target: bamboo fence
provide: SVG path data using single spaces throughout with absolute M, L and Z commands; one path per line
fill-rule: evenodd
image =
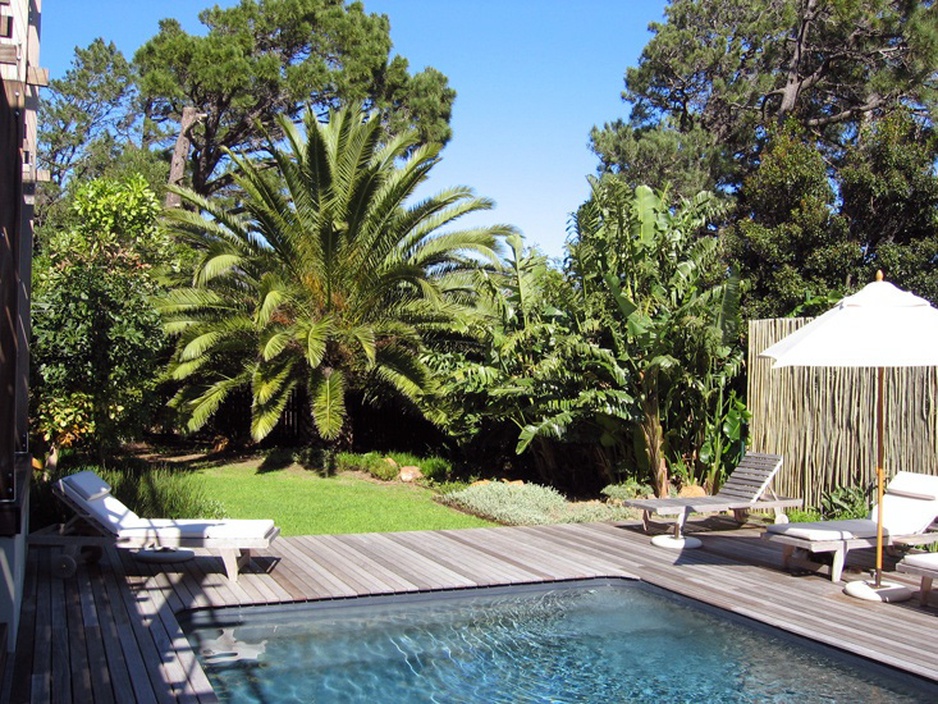
M 755 451 L 783 455 L 784 463 L 775 481 L 775 490 L 780 495 L 804 498 L 805 506 L 818 506 L 823 495 L 838 487 L 870 487 L 875 480 L 876 448 L 876 370 L 841 368 L 771 368 L 773 360 L 759 357 L 760 352 L 808 322 L 806 318 L 749 321 L 748 354 L 748 407 L 751 413 L 749 447 Z M 938 475 L 938 370 L 934 368 L 897 368 L 885 370 L 885 467 L 887 479 L 900 470 Z

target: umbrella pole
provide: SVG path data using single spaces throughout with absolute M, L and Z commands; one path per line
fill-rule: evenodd
M 885 478 L 884 474 L 884 378 L 885 368 L 881 367 L 877 370 L 877 454 L 876 476 L 877 480 L 877 536 L 876 553 L 875 588 L 881 588 L 883 557 L 883 507 Z

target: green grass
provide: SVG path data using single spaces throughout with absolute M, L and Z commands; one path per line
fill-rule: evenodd
M 227 516 L 235 518 L 273 518 L 284 536 L 318 534 L 450 529 L 489 526 L 493 524 L 437 503 L 430 489 L 403 483 L 379 483 L 345 473 L 330 477 L 323 477 L 294 465 L 280 469 L 258 472 L 260 460 L 197 469 L 206 494 L 221 503 Z

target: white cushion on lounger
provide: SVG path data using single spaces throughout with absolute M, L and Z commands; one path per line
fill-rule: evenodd
M 106 495 L 110 492 L 111 488 L 106 482 L 93 472 L 89 471 L 84 471 L 65 477 L 62 481 L 75 491 L 81 498 L 87 501 L 92 501 Z
M 231 540 L 257 539 L 262 538 L 274 528 L 274 521 L 266 519 L 237 519 L 215 520 L 189 519 L 139 519 L 135 522 L 125 522 L 121 526 L 118 536 L 125 539 L 129 538 L 196 539 Z
M 777 524 L 767 526 L 767 532 L 786 535 L 812 541 L 837 540 L 847 540 L 858 538 L 876 537 L 877 523 L 868 519 L 848 519 L 848 520 Z
M 895 476 L 890 480 L 885 490 L 888 494 L 927 501 L 935 501 L 938 497 L 938 476 L 926 475 L 908 472 L 897 472 Z
M 926 569 L 938 570 L 938 553 L 922 553 L 918 554 L 909 554 L 902 558 L 902 563 L 916 567 Z

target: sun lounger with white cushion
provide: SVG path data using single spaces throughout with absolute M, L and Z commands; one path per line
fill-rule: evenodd
M 934 578 L 938 578 L 938 553 L 929 552 L 912 554 L 907 555 L 896 564 L 896 570 L 903 573 L 921 576 L 921 582 L 919 594 L 922 606 L 927 605 Z
M 56 533 L 33 534 L 30 539 L 33 544 L 60 544 L 66 547 L 61 566 L 63 574 L 74 573 L 75 560 L 81 545 L 94 545 L 94 540 L 76 530 L 80 526 L 93 528 L 108 541 L 112 540 L 118 548 L 156 550 L 160 549 L 203 548 L 217 551 L 221 556 L 227 576 L 232 582 L 237 580 L 239 569 L 250 561 L 252 549 L 266 548 L 280 533 L 272 520 L 194 519 L 141 518 L 110 493 L 111 487 L 94 472 L 84 471 L 63 478 L 54 484 L 53 490 L 60 499 L 74 510 L 76 515 L 69 523 L 56 527 Z
M 690 547 L 682 535 L 682 530 L 687 518 L 693 513 L 715 513 L 731 511 L 738 522 L 745 522 L 748 512 L 755 509 L 770 509 L 775 511 L 777 521 L 784 520 L 784 508 L 802 506 L 802 500 L 776 496 L 770 485 L 782 465 L 782 456 L 752 452 L 747 452 L 719 491 L 714 496 L 625 500 L 624 505 L 643 510 L 643 528 L 648 532 L 651 515 L 673 517 L 673 536 L 664 536 L 666 540 L 655 539 L 656 544 L 677 547 Z
M 830 573 L 831 580 L 837 582 L 841 578 L 847 554 L 851 549 L 875 548 L 877 541 L 877 515 L 878 507 L 874 507 L 869 518 L 769 525 L 762 539 L 783 545 L 783 565 L 787 568 L 797 549 L 805 553 L 833 553 L 833 562 Z M 938 477 L 908 472 L 898 472 L 886 486 L 883 501 L 883 545 L 900 547 L 938 541 L 938 531 L 928 531 L 938 515 Z

